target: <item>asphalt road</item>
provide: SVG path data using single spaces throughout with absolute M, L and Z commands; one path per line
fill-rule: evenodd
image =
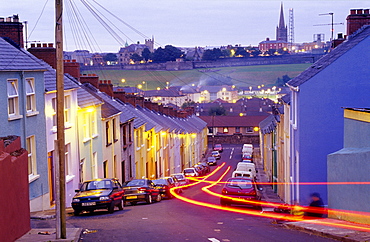
M 126 206 L 122 212 L 117 209 L 112 215 L 103 210 L 98 210 L 93 213 L 85 213 L 79 216 L 67 215 L 67 227 L 79 227 L 90 232 L 82 235 L 82 241 L 152 241 L 235 241 L 305 241 L 333 241 L 333 240 L 312 235 L 283 227 L 282 225 L 273 223 L 273 219 L 259 216 L 261 211 L 241 206 L 236 207 L 243 211 L 255 213 L 251 215 L 243 213 L 226 211 L 215 209 L 219 204 L 219 198 L 205 193 L 200 189 L 209 184 L 201 183 L 185 190 L 182 195 L 190 201 L 183 201 L 177 198 L 150 204 L 140 203 L 135 206 Z M 225 147 L 222 157 L 218 165 L 222 162 L 227 162 L 219 171 L 207 179 L 213 181 L 219 178 L 230 164 L 231 168 L 223 180 L 229 177 L 240 158 L 241 147 L 230 145 Z M 54 221 L 34 221 L 38 227 L 43 227 L 42 223 L 49 226 Z M 221 192 L 222 185 L 217 185 L 210 189 L 215 192 Z M 211 204 L 206 207 L 188 202 L 197 201 L 206 204 Z M 212 170 L 217 169 L 213 166 Z

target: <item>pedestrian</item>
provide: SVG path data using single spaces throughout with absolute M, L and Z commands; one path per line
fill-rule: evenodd
M 324 208 L 324 204 L 320 196 L 320 194 L 315 192 L 310 195 L 312 200 L 307 209 L 305 213 L 305 218 L 309 218 L 312 217 L 317 218 L 321 218 L 323 217 L 325 212 Z

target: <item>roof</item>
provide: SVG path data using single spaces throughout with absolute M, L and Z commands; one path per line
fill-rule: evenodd
M 95 97 L 87 91 L 86 91 L 84 86 L 83 86 L 77 90 L 77 92 L 78 106 L 81 108 L 86 108 L 86 107 L 98 105 L 103 104 L 103 102 Z
M 178 92 L 171 90 L 166 89 L 163 89 L 159 90 L 149 90 L 144 92 L 144 96 L 147 97 L 177 97 L 184 96 L 186 95 L 182 95 Z
M 275 115 L 269 115 L 268 117 L 263 120 L 259 123 L 260 131 L 264 134 L 270 133 L 273 132 L 273 131 L 277 125 L 277 121 L 275 117 Z
M 9 39 L 0 37 L 0 70 L 5 71 L 46 71 L 46 66 L 38 61 L 36 57 L 31 54 L 23 49 L 17 47 L 17 45 Z
M 259 124 L 262 120 L 266 118 L 266 116 L 200 116 L 199 118 L 206 122 L 210 127 L 248 127 L 252 126 L 254 127 L 259 126 Z
M 295 87 L 302 85 L 304 83 L 323 70 L 359 43 L 370 36 L 370 25 L 365 25 L 352 35 L 348 37 L 349 38 L 330 52 L 319 59 L 315 63 L 300 74 L 288 82 L 288 85 Z

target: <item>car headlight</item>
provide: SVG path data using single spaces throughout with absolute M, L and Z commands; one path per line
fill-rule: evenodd
M 72 202 L 80 202 L 80 199 L 74 198 Z
M 100 197 L 99 200 L 109 200 L 111 198 L 107 196 L 102 196 L 104 197 Z

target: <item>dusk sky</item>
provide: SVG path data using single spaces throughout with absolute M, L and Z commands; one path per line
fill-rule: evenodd
M 345 23 L 341 25 L 334 25 L 334 35 L 346 32 L 346 18 L 351 9 L 370 9 L 369 1 L 342 1 L 316 0 L 288 1 L 262 0 L 258 1 L 238 0 L 110 0 L 69 0 L 64 2 L 64 31 L 65 38 L 64 49 L 70 51 L 77 49 L 87 49 L 93 52 L 118 52 L 125 42 L 129 44 L 139 41 L 143 44 L 145 37 L 155 37 L 156 47 L 170 44 L 178 47 L 213 46 L 217 47 L 222 46 L 240 44 L 244 46 L 256 46 L 268 37 L 272 40 L 275 39 L 275 32 L 279 19 L 281 2 L 283 6 L 286 26 L 289 21 L 289 9 L 293 7 L 294 17 L 294 39 L 296 43 L 311 42 L 314 34 L 325 34 L 325 40 L 329 40 L 331 35 L 331 15 L 318 15 L 334 12 L 334 23 Z M 17 13 L 21 21 L 28 21 L 28 41 L 38 41 L 44 43 L 54 43 L 54 11 L 55 0 L 0 0 L 2 3 L 0 17 L 7 17 Z M 96 13 L 115 31 L 115 38 L 96 19 L 83 3 L 88 3 L 96 9 Z M 77 18 L 86 25 L 75 29 L 76 22 L 72 16 L 76 13 L 80 14 Z M 97 2 L 120 19 L 115 18 L 96 4 Z M 144 37 L 125 25 L 120 20 L 126 23 L 144 35 Z M 321 26 L 313 26 L 319 24 L 329 24 Z M 83 33 L 82 28 L 86 32 L 82 35 L 76 33 Z M 119 30 L 113 27 L 112 22 Z M 89 37 L 80 37 L 84 35 Z

